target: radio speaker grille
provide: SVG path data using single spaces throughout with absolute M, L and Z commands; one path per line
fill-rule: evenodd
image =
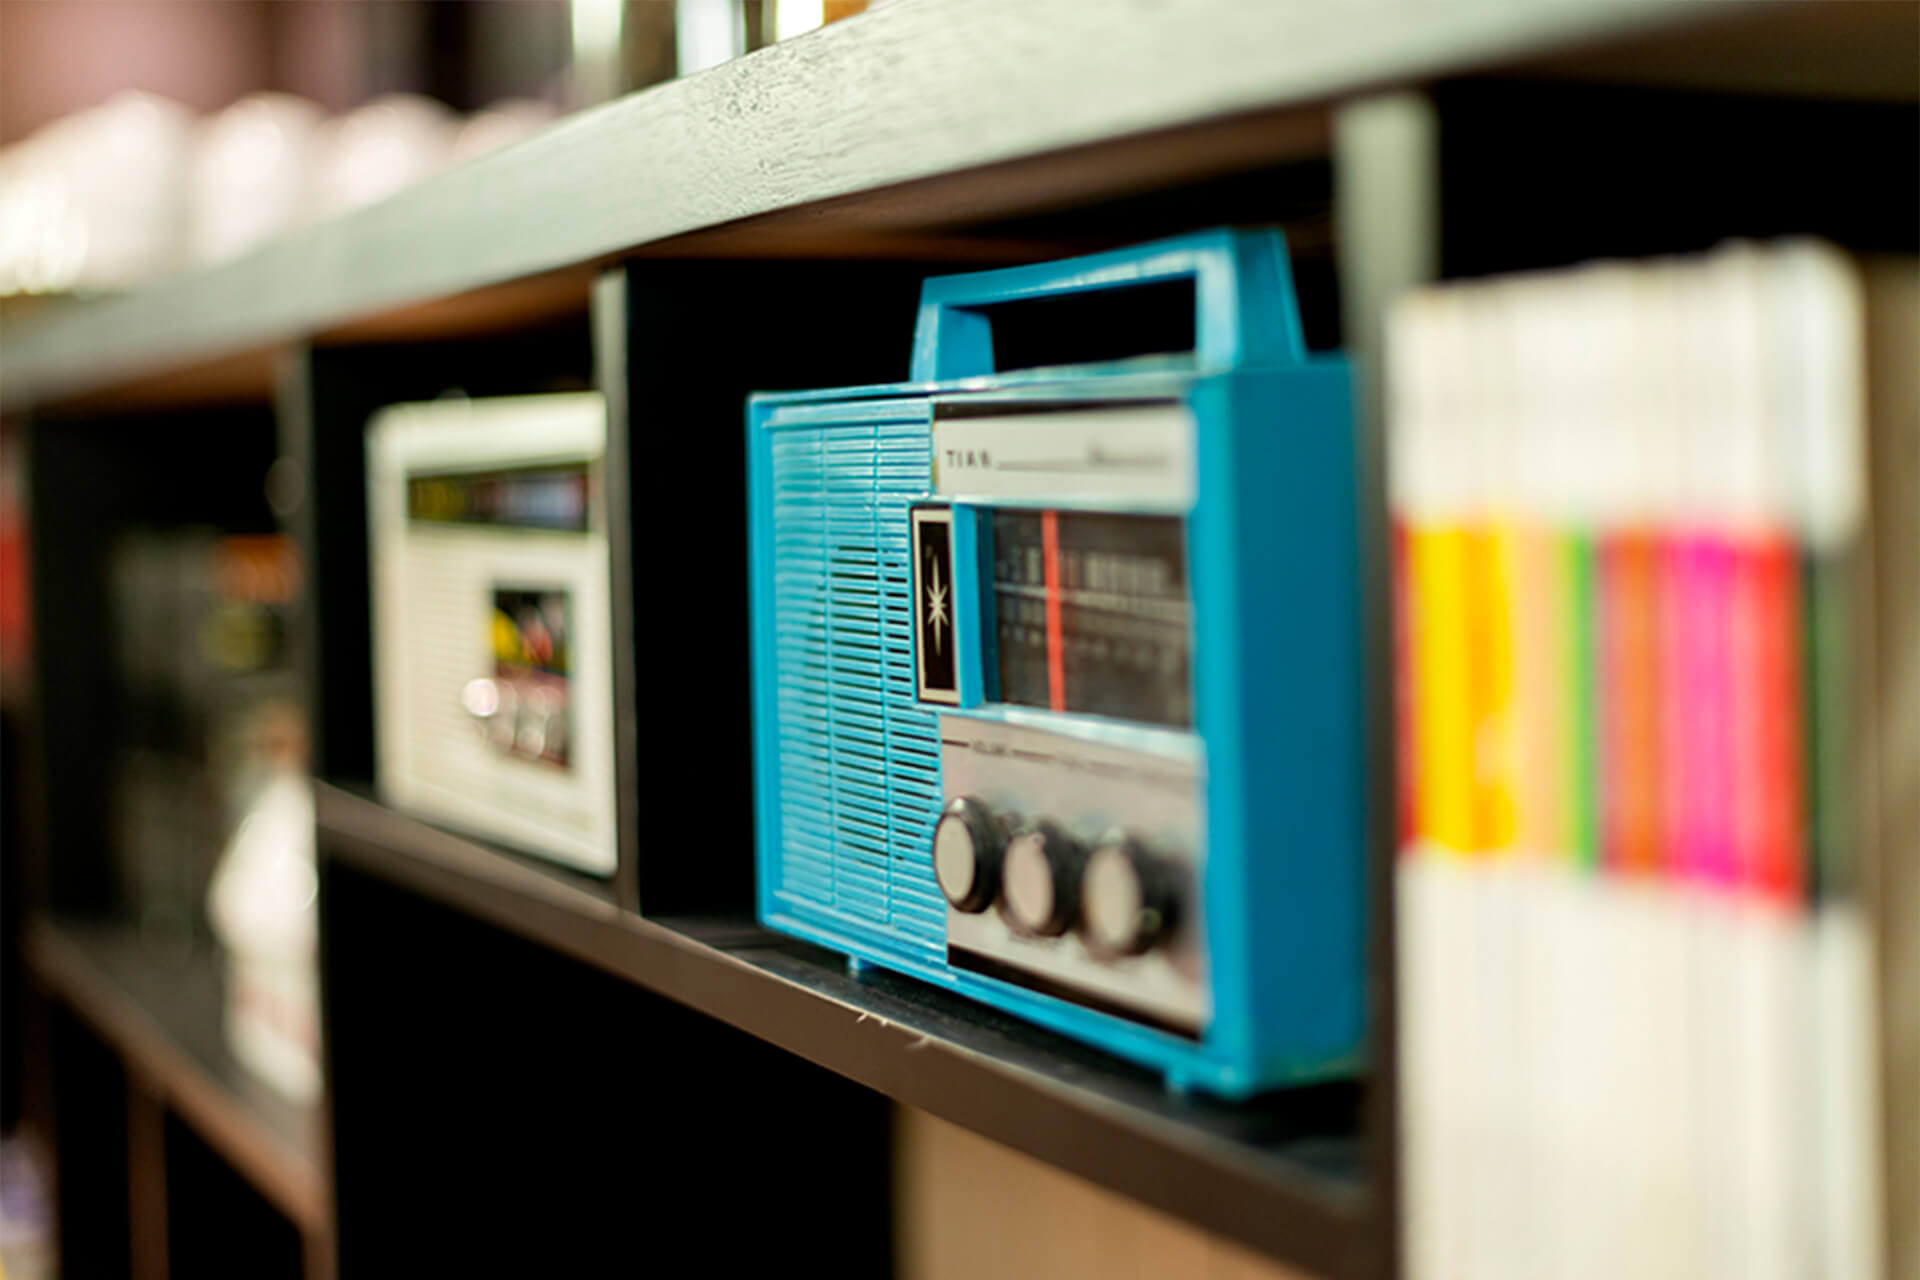
M 884 924 L 896 942 L 942 954 L 946 910 L 925 851 L 941 797 L 937 719 L 915 701 L 908 505 L 929 483 L 929 429 L 923 421 L 796 427 L 776 431 L 772 443 L 773 512 L 782 846 L 776 893 L 816 915 L 824 909 L 856 929 Z

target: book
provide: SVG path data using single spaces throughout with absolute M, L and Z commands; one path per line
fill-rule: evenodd
M 1914 374 L 1920 275 L 1911 261 L 1865 266 L 1826 244 L 1797 241 L 1431 287 L 1401 299 L 1389 316 L 1386 366 L 1401 849 L 1398 865 L 1406 1265 L 1409 1276 L 1868 1277 L 1915 1273 L 1912 1231 L 1886 1205 L 1914 1202 L 1916 1045 L 1920 751 L 1920 425 Z

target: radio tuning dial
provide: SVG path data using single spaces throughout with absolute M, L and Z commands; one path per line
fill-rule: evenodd
M 1086 857 L 1084 848 L 1054 824 L 1042 821 L 1014 836 L 1007 844 L 1003 874 L 1003 911 L 1010 922 L 1022 933 L 1042 937 L 1058 936 L 1071 927 L 1078 913 L 1081 871 Z
M 1146 951 L 1171 932 L 1178 903 L 1172 880 L 1165 867 L 1132 838 L 1121 836 L 1104 841 L 1089 855 L 1081 881 L 1081 935 L 1093 953 L 1111 956 L 1137 955 Z
M 944 895 L 956 910 L 973 914 L 985 910 L 999 894 L 1006 825 L 985 803 L 974 797 L 958 797 L 948 803 L 934 828 L 931 851 L 936 877 Z

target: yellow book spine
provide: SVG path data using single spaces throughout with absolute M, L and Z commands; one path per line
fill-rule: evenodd
M 1511 850 L 1516 840 L 1519 784 L 1519 729 L 1515 671 L 1515 625 L 1523 534 L 1508 521 L 1496 521 L 1475 537 L 1476 567 L 1469 606 L 1472 610 L 1469 691 L 1474 700 L 1474 842 L 1479 851 Z
M 1464 526 L 1411 527 L 1408 539 L 1408 564 L 1414 579 L 1414 611 L 1409 642 L 1414 655 L 1419 774 L 1417 796 L 1420 834 L 1428 841 L 1463 854 L 1475 848 L 1474 797 L 1471 589 L 1474 535 Z

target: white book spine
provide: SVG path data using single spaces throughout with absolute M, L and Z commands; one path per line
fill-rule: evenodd
M 1871 936 L 1864 917 L 1853 902 L 1825 905 L 1815 913 L 1811 942 L 1813 1024 L 1809 1042 L 1814 1052 L 1816 1160 L 1818 1170 L 1816 1264 L 1814 1273 L 1829 1280 L 1871 1280 L 1886 1274 L 1881 1227 L 1885 1207 L 1875 1143 L 1884 1130 L 1875 1067 L 1880 1052 L 1875 1027 L 1876 996 Z

